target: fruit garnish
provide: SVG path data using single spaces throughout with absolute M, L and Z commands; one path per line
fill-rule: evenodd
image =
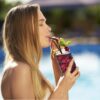
M 66 51 L 70 51 L 70 50 L 66 45 L 65 50 Z
M 69 40 L 65 40 L 62 38 L 60 38 L 59 42 L 61 46 L 67 46 L 71 44 L 72 42 Z
M 72 42 L 69 40 L 68 40 L 65 42 L 66 46 L 70 45 Z
M 60 38 L 59 43 L 61 46 L 65 46 L 65 40 L 62 38 Z

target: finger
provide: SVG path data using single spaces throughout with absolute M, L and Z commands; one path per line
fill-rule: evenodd
M 77 67 L 72 74 L 72 76 L 74 76 L 78 74 L 79 70 L 79 68 Z
M 51 43 L 51 50 L 58 50 L 58 49 L 54 42 L 55 41 L 54 39 Z M 60 48 L 64 48 L 64 46 L 60 46 Z
M 69 64 L 68 66 L 68 70 L 70 73 L 74 60 L 72 59 Z
M 55 53 L 59 50 L 52 50 L 51 53 L 51 58 L 54 58 Z
M 75 76 L 75 81 L 78 77 L 79 79 L 80 73 L 81 72 L 77 72 L 79 73 Z
M 53 50 L 57 49 L 57 48 L 53 41 L 51 43 L 51 49 Z

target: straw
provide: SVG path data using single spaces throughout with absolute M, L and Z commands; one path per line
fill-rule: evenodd
M 58 39 L 54 38 L 55 37 L 51 37 L 49 38 L 53 40 L 51 41 L 53 41 L 55 45 L 61 53 L 62 54 L 61 48 L 58 42 Z

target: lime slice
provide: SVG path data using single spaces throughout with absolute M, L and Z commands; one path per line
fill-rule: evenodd
M 72 42 L 69 40 L 65 40 L 62 38 L 60 38 L 60 45 L 63 46 L 67 46 L 71 44 Z
M 72 42 L 69 40 L 68 39 L 65 43 L 66 46 L 70 45 Z
M 65 40 L 62 38 L 60 38 L 60 44 L 61 46 L 65 46 Z

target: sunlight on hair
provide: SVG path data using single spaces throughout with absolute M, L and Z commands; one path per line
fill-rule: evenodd
M 4 68 L 3 71 L 5 71 L 8 67 L 9 66 L 11 65 L 11 68 L 15 68 L 13 67 L 17 66 L 17 63 L 16 63 L 11 60 L 11 62 L 10 60 Z

